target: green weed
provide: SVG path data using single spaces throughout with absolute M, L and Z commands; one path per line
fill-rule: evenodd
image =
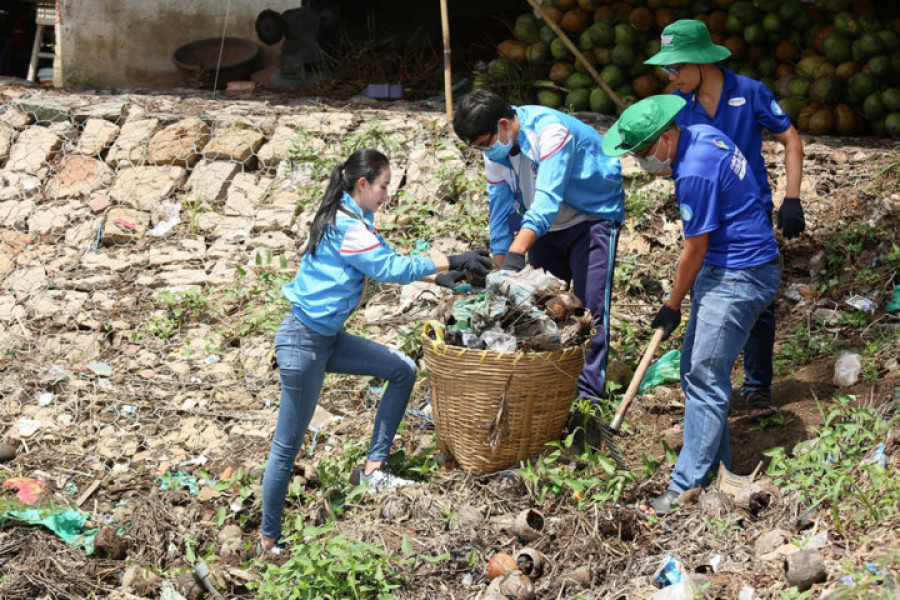
M 576 435 L 582 428 L 578 428 L 561 441 L 548 443 L 548 447 L 555 448 L 549 454 L 540 457 L 518 471 L 537 494 L 541 503 L 550 492 L 556 497 L 570 499 L 581 509 L 595 503 L 601 505 L 616 502 L 631 484 L 635 483 L 635 476 L 629 471 L 618 470 L 614 461 L 604 452 L 587 445 L 580 451 L 575 446 Z
M 818 437 L 798 444 L 792 457 L 782 446 L 763 453 L 771 459 L 767 472 L 785 492 L 797 490 L 803 507 L 830 506 L 837 529 L 841 530 L 849 523 L 870 527 L 900 516 L 900 480 L 888 473 L 874 453 L 900 421 L 895 405 L 882 412 L 867 408 L 857 408 L 852 405 L 853 397 L 839 396 L 826 416 L 820 403 L 824 424 L 817 432 Z

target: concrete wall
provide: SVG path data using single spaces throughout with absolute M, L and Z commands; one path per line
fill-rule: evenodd
M 254 41 L 262 49 L 261 66 L 274 65 L 279 46 L 269 47 L 259 42 L 254 27 L 256 16 L 266 8 L 280 12 L 303 5 L 302 0 L 58 0 L 57 49 L 57 82 L 66 85 L 97 87 L 159 88 L 185 85 L 181 74 L 170 58 L 174 50 L 186 43 L 200 39 L 221 36 L 226 25 L 226 8 L 228 13 L 226 35 L 230 37 L 241 37 Z

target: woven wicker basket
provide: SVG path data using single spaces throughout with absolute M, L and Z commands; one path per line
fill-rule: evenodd
M 546 443 L 560 438 L 577 390 L 577 381 L 585 360 L 585 347 L 574 347 L 552 352 L 511 352 L 472 350 L 444 343 L 440 325 L 432 322 L 425 325 L 424 358 L 430 382 L 432 403 L 439 445 L 453 456 L 463 468 L 477 472 L 490 472 L 500 470 L 548 450 Z M 437 339 L 432 339 L 429 331 L 435 331 Z

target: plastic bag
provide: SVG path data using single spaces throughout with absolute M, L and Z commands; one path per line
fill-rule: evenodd
M 858 354 L 850 353 L 845 353 L 835 362 L 834 384 L 841 387 L 856 384 L 862 367 L 860 358 Z
M 498 324 L 492 328 L 483 332 L 480 337 L 488 350 L 504 351 L 511 352 L 516 351 L 516 337 L 503 331 Z
M 660 358 L 648 368 L 642 380 L 638 390 L 639 394 L 653 387 L 664 384 L 680 381 L 680 351 L 676 350 L 671 350 Z

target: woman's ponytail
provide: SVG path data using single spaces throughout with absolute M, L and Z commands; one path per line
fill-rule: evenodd
M 362 149 L 355 152 L 344 162 L 337 165 L 333 168 L 329 182 L 311 226 L 307 243 L 302 253 L 310 253 L 314 255 L 329 226 L 335 224 L 337 211 L 340 207 L 342 198 L 344 193 L 352 193 L 356 182 L 361 177 L 365 177 L 368 182 L 374 182 L 384 169 L 390 165 L 386 156 L 380 152 L 370 149 Z

